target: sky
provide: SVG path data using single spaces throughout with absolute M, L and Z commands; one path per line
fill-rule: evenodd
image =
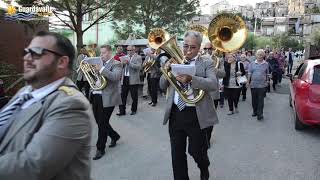
M 254 8 L 255 6 L 255 4 L 260 2 L 267 1 L 274 2 L 278 0 L 226 0 L 232 5 L 246 5 L 248 4 L 253 6 Z M 210 12 L 209 6 L 210 8 L 210 6 L 222 1 L 223 0 L 200 0 L 200 5 L 201 9 L 204 14 L 209 14 Z

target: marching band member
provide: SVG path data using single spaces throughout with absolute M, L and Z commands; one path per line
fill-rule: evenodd
M 147 60 L 154 61 L 156 62 L 152 65 L 147 73 L 148 86 L 148 90 L 150 94 L 151 98 L 151 102 L 149 102 L 149 105 L 154 106 L 156 106 L 158 97 L 159 85 L 160 78 L 161 74 L 160 67 L 160 62 L 158 62 L 155 60 L 157 56 L 155 54 L 155 50 L 152 48 L 150 48 L 150 51 L 146 51 L 146 58 Z M 145 63 L 147 63 L 147 62 L 145 59 Z
M 36 180 L 52 179 L 59 180 L 90 180 L 90 161 L 89 156 L 90 152 L 91 128 L 91 123 L 93 116 L 90 105 L 86 97 L 82 93 L 78 91 L 75 84 L 67 76 L 71 73 L 75 51 L 73 46 L 69 40 L 61 35 L 51 32 L 39 32 L 24 51 L 24 78 L 27 83 L 11 100 L 0 112 L 0 180 L 19 180 L 23 179 Z
M 104 89 L 92 92 L 93 95 L 92 100 L 92 104 L 93 110 L 98 127 L 98 139 L 96 145 L 97 149 L 96 154 L 93 159 L 94 160 L 100 159 L 105 153 L 105 148 L 108 135 L 111 139 L 111 143 L 109 147 L 116 147 L 116 142 L 120 139 L 120 135 L 114 130 L 110 124 L 110 118 L 115 107 L 116 106 L 121 104 L 121 100 L 119 86 L 122 70 L 121 63 L 116 60 L 112 57 L 112 49 L 110 45 L 103 45 L 99 48 L 101 53 L 100 55 L 103 62 L 103 66 L 99 65 L 95 66 L 96 70 L 103 76 L 107 79 L 107 85 Z
M 187 139 L 188 137 L 188 152 L 193 157 L 199 168 L 201 180 L 209 180 L 209 172 L 208 168 L 210 163 L 207 152 L 208 147 L 205 128 L 212 126 L 218 122 L 218 118 L 215 110 L 213 106 L 213 102 L 208 92 L 218 90 L 217 80 L 213 68 L 213 62 L 209 59 L 198 56 L 202 40 L 202 35 L 198 32 L 192 31 L 188 31 L 185 35 L 184 39 L 183 50 L 186 59 L 191 65 L 195 65 L 196 69 L 196 74 L 193 76 L 183 74 L 176 76 L 177 81 L 187 87 L 192 87 L 193 93 L 187 97 L 191 98 L 199 92 L 195 89 L 200 89 L 205 91 L 204 97 L 198 102 L 194 104 L 188 104 L 183 101 L 172 85 L 171 86 L 162 74 L 160 81 L 160 87 L 164 89 L 168 88 L 168 94 L 164 119 L 164 125 L 169 121 L 169 130 L 171 149 L 172 162 L 174 178 L 176 180 L 189 180 L 187 164 L 186 147 Z M 165 66 L 170 66 L 170 61 L 168 61 Z
M 122 84 L 121 91 L 122 104 L 119 106 L 120 112 L 116 115 L 121 116 L 126 114 L 126 102 L 129 91 L 130 91 L 131 96 L 132 100 L 131 113 L 130 115 L 135 115 L 137 111 L 138 101 L 138 90 L 140 82 L 140 70 L 142 66 L 142 60 L 141 56 L 135 53 L 135 47 L 130 45 L 127 48 L 128 55 L 126 56 L 122 56 L 120 59 L 122 63 L 123 67 L 123 70 L 121 84 Z

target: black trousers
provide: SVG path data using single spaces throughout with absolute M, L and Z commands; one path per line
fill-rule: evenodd
M 246 84 L 242 84 L 241 90 L 242 98 L 244 101 L 246 99 L 246 95 L 247 89 Z
M 219 103 L 221 107 L 221 104 L 223 107 L 224 103 L 224 98 L 225 100 L 224 92 L 223 91 L 218 93 L 220 93 L 220 98 L 219 99 L 215 99 L 214 101 L 214 105 L 217 110 L 218 105 Z
M 272 85 L 274 92 L 276 89 L 276 85 L 278 81 L 278 73 L 276 72 L 272 72 Z M 267 87 L 267 92 L 270 92 L 270 82 Z
M 294 62 L 288 62 L 287 73 L 287 74 L 291 74 L 292 73 L 293 63 Z
M 80 91 L 82 92 L 83 87 L 85 91 L 85 95 L 89 100 L 89 94 L 90 86 L 88 82 L 86 81 L 76 81 L 76 84 Z
M 131 110 L 132 112 L 136 112 L 137 111 L 138 99 L 138 90 L 139 86 L 138 84 L 134 85 L 129 85 L 129 78 L 128 76 L 124 76 L 123 83 L 121 90 L 122 105 L 119 106 L 120 112 L 121 113 L 125 113 L 126 111 L 126 104 L 127 98 L 129 91 L 132 99 L 132 103 Z
M 110 124 L 110 118 L 112 113 L 114 109 L 114 105 L 113 107 L 103 107 L 102 98 L 103 97 L 99 94 L 94 94 L 92 98 L 92 104 L 94 116 L 96 120 L 98 127 L 98 139 L 96 144 L 97 150 L 104 151 L 106 146 L 107 139 L 108 135 L 111 139 L 116 139 L 120 137 L 120 135 L 114 130 Z
M 155 104 L 157 103 L 158 93 L 159 88 L 159 84 L 160 78 L 152 78 L 148 77 L 148 87 L 151 98 L 151 101 Z
M 227 97 L 229 107 L 229 111 L 233 111 L 235 109 L 233 108 L 238 108 L 238 104 L 241 92 L 241 88 L 224 88 L 224 92 L 226 97 Z
M 186 107 L 181 111 L 179 111 L 176 105 L 173 105 L 170 117 L 169 126 L 169 131 L 171 147 L 172 164 L 174 177 L 174 180 L 189 180 L 188 171 L 187 158 L 186 153 L 187 137 L 188 139 L 188 152 L 193 158 L 201 170 L 209 168 L 210 162 L 207 153 L 208 147 L 208 143 L 206 139 L 206 133 L 205 129 L 201 130 L 199 125 L 196 111 L 195 107 Z
M 251 88 L 252 102 L 253 113 L 258 115 L 258 117 L 261 116 L 259 117 L 263 116 L 264 100 L 266 88 Z

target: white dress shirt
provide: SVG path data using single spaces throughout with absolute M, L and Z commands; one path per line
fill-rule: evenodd
M 129 64 L 126 64 L 125 69 L 124 76 L 130 76 L 129 69 Z M 131 59 L 129 55 L 127 55 L 127 57 L 129 60 L 129 62 L 132 60 L 133 56 L 131 56 Z M 128 69 L 126 73 L 126 67 Z
M 188 89 L 189 93 L 188 99 L 192 99 L 194 98 L 193 91 L 191 87 L 191 85 L 188 87 L 191 89 Z M 176 104 L 178 104 L 179 95 L 177 91 L 175 91 L 174 98 L 174 104 L 178 105 Z M 197 56 L 194 58 L 195 60 L 191 61 L 190 65 L 196 66 L 195 65 L 195 61 L 197 58 L 199 56 Z M 186 106 L 195 106 L 195 104 L 192 104 L 186 103 Z

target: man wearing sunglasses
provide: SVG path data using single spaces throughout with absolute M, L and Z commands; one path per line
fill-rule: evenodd
M 167 89 L 167 100 L 163 124 L 169 123 L 169 132 L 171 147 L 171 151 L 172 161 L 174 180 L 189 180 L 186 150 L 187 140 L 188 138 L 188 152 L 194 159 L 200 170 L 200 180 L 209 180 L 209 164 L 210 164 L 207 152 L 208 148 L 207 134 L 205 129 L 218 123 L 218 118 L 215 110 L 213 106 L 213 102 L 208 92 L 218 90 L 217 80 L 214 71 L 212 61 L 207 57 L 203 56 L 199 56 L 199 52 L 202 41 L 202 35 L 198 32 L 192 31 L 188 31 L 184 37 L 183 52 L 189 64 L 196 67 L 196 72 L 193 76 L 185 74 L 176 75 L 176 80 L 180 83 L 181 87 L 192 92 L 187 98 L 192 99 L 198 95 L 200 89 L 205 91 L 204 97 L 198 103 L 191 104 L 184 102 L 172 85 L 171 86 L 163 75 L 161 76 L 160 83 L 160 89 Z M 170 66 L 170 60 L 164 66 Z
M 127 53 L 129 53 L 125 56 L 120 57 L 123 66 L 123 70 L 121 84 L 121 93 L 122 103 L 119 107 L 120 112 L 116 114 L 119 116 L 122 116 L 126 114 L 126 102 L 129 91 L 132 99 L 131 114 L 129 115 L 135 115 L 137 111 L 138 101 L 138 90 L 140 82 L 140 70 L 142 67 L 142 60 L 141 56 L 136 53 L 135 50 L 135 46 L 129 45 L 127 48 Z
M 29 45 L 24 51 L 23 61 L 24 65 L 24 78 L 27 85 L 20 90 L 18 92 L 5 107 L 0 110 L 0 180 L 19 180 L 23 179 L 38 180 L 90 180 L 90 165 L 89 154 L 90 150 L 91 128 L 90 121 L 94 120 L 90 104 L 81 92 L 76 89 L 76 85 L 67 77 L 70 73 L 75 55 L 75 51 L 70 41 L 66 38 L 56 33 L 48 32 L 39 32 L 32 40 Z

